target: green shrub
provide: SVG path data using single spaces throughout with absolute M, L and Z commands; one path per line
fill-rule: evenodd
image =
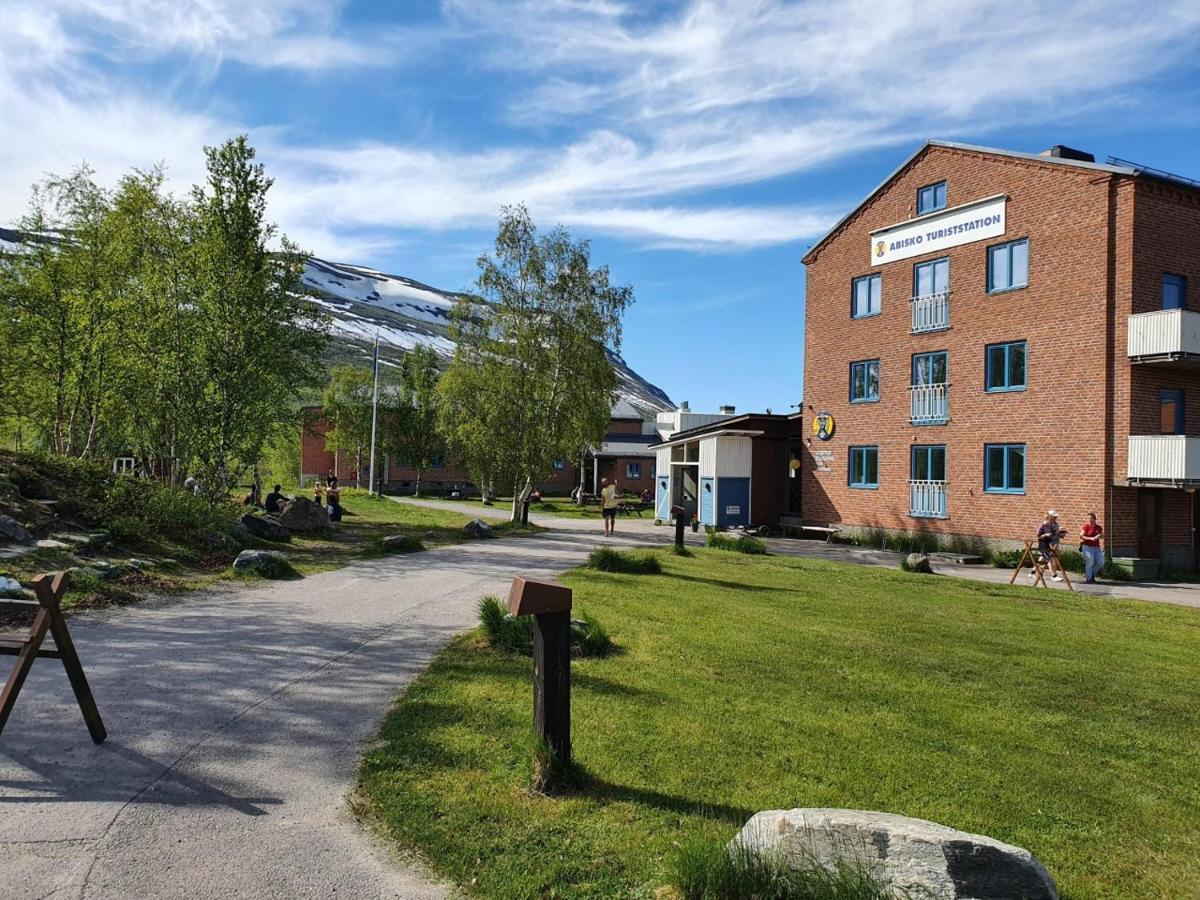
M 992 565 L 998 568 L 1011 569 L 1017 567 L 1024 553 L 1024 550 L 1007 550 L 1005 551 L 995 551 L 992 555 Z
M 673 882 L 686 900 L 819 900 L 893 900 L 899 895 L 876 882 L 861 868 L 849 863 L 839 863 L 831 871 L 815 863 L 794 866 L 780 856 L 762 854 L 741 844 L 728 848 L 724 844 L 707 841 L 693 841 L 683 845 L 674 862 Z
M 602 571 L 629 574 L 661 574 L 661 564 L 657 556 L 647 551 L 622 551 L 609 547 L 598 547 L 589 554 L 588 567 Z
M 491 648 L 526 655 L 532 655 L 534 616 L 513 617 L 509 614 L 504 604 L 493 595 L 481 599 L 479 606 L 480 623 L 486 640 Z M 579 613 L 579 621 L 572 621 L 570 638 L 573 656 L 594 657 L 606 656 L 615 649 L 609 632 L 597 621 L 585 613 Z
M 263 565 L 258 570 L 239 573 L 235 571 L 237 577 L 249 579 L 284 580 L 292 580 L 304 578 L 302 574 L 292 566 L 289 560 L 271 557 L 264 561 Z
M 753 555 L 764 555 L 768 552 L 765 542 L 758 538 L 746 535 L 735 536 L 727 533 L 713 532 L 708 535 L 707 542 L 707 547 Z

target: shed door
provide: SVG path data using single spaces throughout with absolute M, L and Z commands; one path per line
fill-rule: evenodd
M 655 518 L 665 521 L 670 520 L 669 481 L 669 476 L 659 475 L 656 480 L 656 495 Z
M 750 524 L 750 479 L 728 477 L 719 479 L 719 507 L 717 511 L 717 523 L 719 527 L 746 526 Z
M 714 517 L 715 481 L 714 477 L 703 477 L 701 481 L 700 502 L 700 523 L 707 526 L 717 524 Z

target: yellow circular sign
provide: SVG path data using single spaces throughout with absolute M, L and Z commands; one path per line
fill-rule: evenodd
M 825 441 L 829 440 L 833 435 L 836 428 L 834 418 L 830 413 L 823 411 L 814 418 L 812 426 L 812 431 L 818 439 Z

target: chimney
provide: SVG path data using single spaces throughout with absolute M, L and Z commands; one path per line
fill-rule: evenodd
M 1063 145 L 1056 145 L 1046 150 L 1042 151 L 1039 155 L 1085 162 L 1094 163 L 1095 159 L 1093 154 Z
M 719 414 L 726 416 L 733 416 L 736 410 L 735 406 L 731 405 L 723 405 L 719 407 Z
M 680 402 L 679 407 L 679 412 L 690 412 L 689 402 L 685 400 Z

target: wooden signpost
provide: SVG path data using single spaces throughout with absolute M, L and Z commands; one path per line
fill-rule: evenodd
M 38 600 L 0 600 L 0 612 L 36 611 L 28 633 L 0 633 L 0 655 L 17 656 L 16 662 L 0 694 L 0 733 L 2 733 L 34 661 L 38 657 L 62 660 L 65 669 L 93 741 L 100 745 L 106 738 L 106 732 L 60 608 L 61 599 L 69 584 L 70 578 L 66 572 L 37 576 L 31 583 Z M 48 632 L 53 637 L 54 647 L 50 649 L 42 646 Z
M 572 593 L 570 589 L 553 583 L 530 580 L 519 576 L 513 580 L 508 599 L 508 610 L 513 616 L 534 615 L 533 644 L 534 732 L 553 753 L 556 763 L 564 765 L 571 760 L 570 695 L 570 641 Z

